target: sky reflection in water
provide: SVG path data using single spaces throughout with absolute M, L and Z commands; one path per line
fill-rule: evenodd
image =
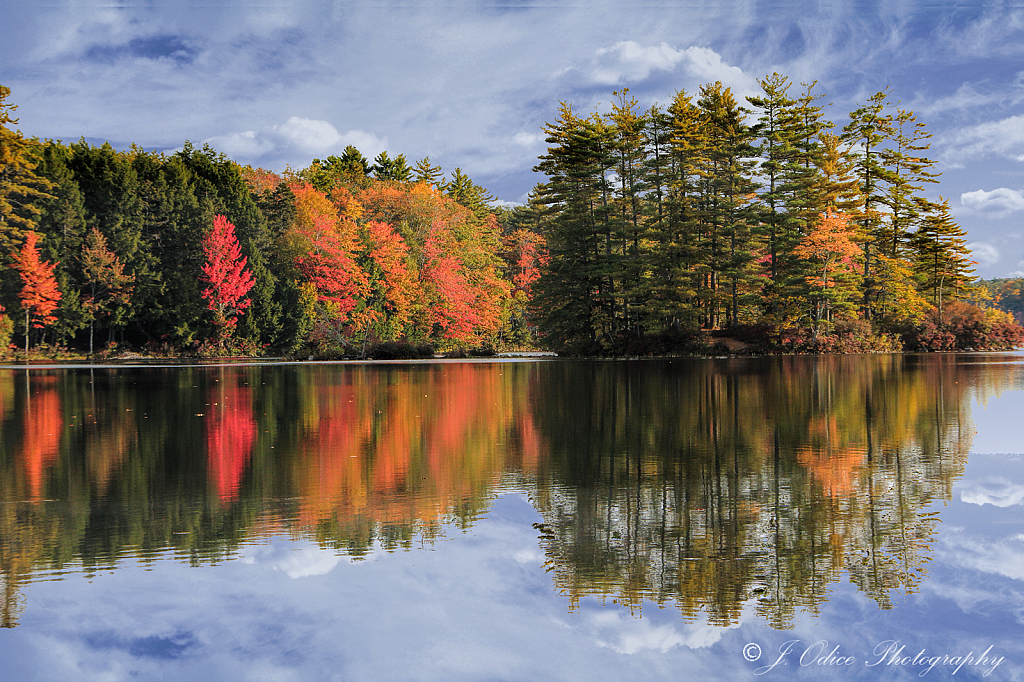
M 1016 424 L 1024 410 L 1024 369 L 1017 355 L 609 363 L 456 363 L 405 366 L 0 370 L 1 495 L 0 555 L 5 597 L 0 659 L 7 679 L 374 680 L 598 680 L 719 678 L 946 679 L 959 663 L 932 659 L 988 652 L 989 663 L 961 665 L 958 679 L 1023 679 L 1024 463 Z M 814 661 L 838 647 L 834 661 L 853 656 L 852 665 L 822 666 Z M 891 640 L 905 647 L 897 659 L 872 653 Z

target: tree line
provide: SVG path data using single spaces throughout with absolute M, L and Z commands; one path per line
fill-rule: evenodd
M 840 127 L 829 121 L 814 82 L 797 87 L 778 72 L 758 81 L 762 92 L 741 102 L 720 82 L 701 86 L 696 93 L 677 92 L 670 104 L 643 110 L 626 89 L 616 92 L 608 112 L 581 114 L 569 103 L 561 103 L 558 120 L 545 126 L 549 146 L 536 168 L 549 179 L 535 188 L 528 209 L 546 242 L 550 260 L 534 289 L 539 326 L 550 342 L 587 353 L 642 351 L 680 343 L 696 330 L 728 329 L 795 349 L 834 349 L 840 336 L 865 349 L 897 348 L 902 343 L 934 349 L 955 348 L 964 335 L 949 326 L 955 320 L 987 330 L 976 346 L 1020 343 L 1019 329 L 1007 314 L 959 304 L 980 294 L 964 229 L 954 221 L 947 199 L 929 199 L 924 190 L 938 181 L 926 127 L 887 90 L 871 95 Z
M 355 149 L 280 174 L 240 165 L 213 150 L 189 145 L 172 154 L 55 141 L 30 140 L 10 128 L 14 106 L 3 102 L 10 90 L 0 90 L 2 148 L 0 171 L 0 258 L 5 266 L 0 284 L 0 348 L 13 341 L 27 349 L 42 342 L 90 349 L 119 344 L 214 354 L 272 352 L 359 356 L 383 344 L 399 342 L 436 348 L 525 343 L 525 288 L 534 276 L 537 240 L 526 234 L 503 233 L 488 193 L 457 168 L 447 179 L 427 158 L 410 167 L 403 156 L 378 155 L 372 164 Z
M 669 106 L 642 111 L 626 89 L 615 93 L 610 113 L 582 115 L 562 102 L 557 122 L 545 125 L 549 147 L 535 168 L 548 178 L 534 189 L 527 205 L 510 210 L 494 206 L 494 197 L 457 168 L 446 177 L 427 157 L 415 163 L 383 151 L 371 163 L 355 148 L 282 174 L 241 165 L 205 146 L 168 153 L 26 138 L 15 129 L 9 88 L 0 87 L 0 346 L 74 347 L 91 353 L 125 344 L 161 352 L 313 354 L 328 357 L 421 353 L 475 347 L 537 347 L 587 354 L 651 353 L 708 350 L 707 331 L 751 339 L 767 350 L 892 350 L 904 343 L 930 350 L 1017 346 L 1024 335 L 1008 315 L 961 303 L 979 295 L 963 229 L 953 220 L 947 201 L 926 199 L 924 187 L 937 181 L 925 127 L 885 91 L 872 96 L 839 131 L 827 119 L 813 84 L 794 95 L 788 78 L 775 74 L 760 81 L 763 93 L 742 105 L 721 82 L 702 86 L 694 96 L 679 91 Z

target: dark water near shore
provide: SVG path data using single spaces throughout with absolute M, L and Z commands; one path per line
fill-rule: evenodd
M 1 679 L 451 680 L 921 679 L 1024 679 L 1024 356 L 1017 354 L 617 361 L 491 361 L 371 364 L 0 368 L 0 632 Z

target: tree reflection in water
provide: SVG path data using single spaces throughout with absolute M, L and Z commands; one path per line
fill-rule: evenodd
M 949 498 L 970 449 L 969 399 L 1020 385 L 1021 366 L 963 356 L 941 355 L 614 362 L 462 363 L 330 366 L 262 366 L 0 370 L 0 571 L 3 581 L 3 626 L 17 625 L 21 587 L 53 572 L 114 568 L 124 556 L 150 561 L 169 556 L 195 564 L 215 563 L 233 554 L 240 545 L 272 536 L 306 537 L 356 558 L 380 549 L 414 548 L 453 528 L 471 527 L 500 490 L 523 490 L 543 517 L 540 542 L 556 585 L 574 609 L 586 595 L 615 600 L 639 614 L 644 603 L 674 604 L 688 620 L 705 613 L 713 624 L 734 624 L 750 603 L 772 627 L 788 628 L 802 609 L 815 613 L 843 574 L 883 608 L 892 608 L 892 594 L 918 590 L 939 519 L 929 505 Z
M 713 624 L 737 623 L 746 602 L 756 596 L 757 612 L 776 628 L 789 628 L 798 609 L 816 612 L 842 571 L 883 608 L 892 608 L 891 591 L 915 592 L 922 579 L 938 517 L 924 510 L 935 500 L 948 499 L 955 479 L 963 473 L 972 433 L 965 407 L 974 374 L 948 356 L 921 359 L 887 356 L 881 358 L 841 357 L 675 362 L 686 369 L 651 372 L 642 364 L 619 363 L 614 369 L 564 364 L 534 388 L 541 431 L 551 437 L 549 455 L 542 464 L 535 503 L 545 519 L 544 547 L 557 584 L 574 607 L 582 596 L 611 597 L 637 611 L 644 602 L 675 603 L 688 620 L 705 611 Z

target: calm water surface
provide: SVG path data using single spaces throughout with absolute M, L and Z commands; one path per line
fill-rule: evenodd
M 1024 679 L 1024 355 L 963 355 L 631 361 L 495 361 L 386 364 L 0 368 L 0 680 L 357 680 Z

